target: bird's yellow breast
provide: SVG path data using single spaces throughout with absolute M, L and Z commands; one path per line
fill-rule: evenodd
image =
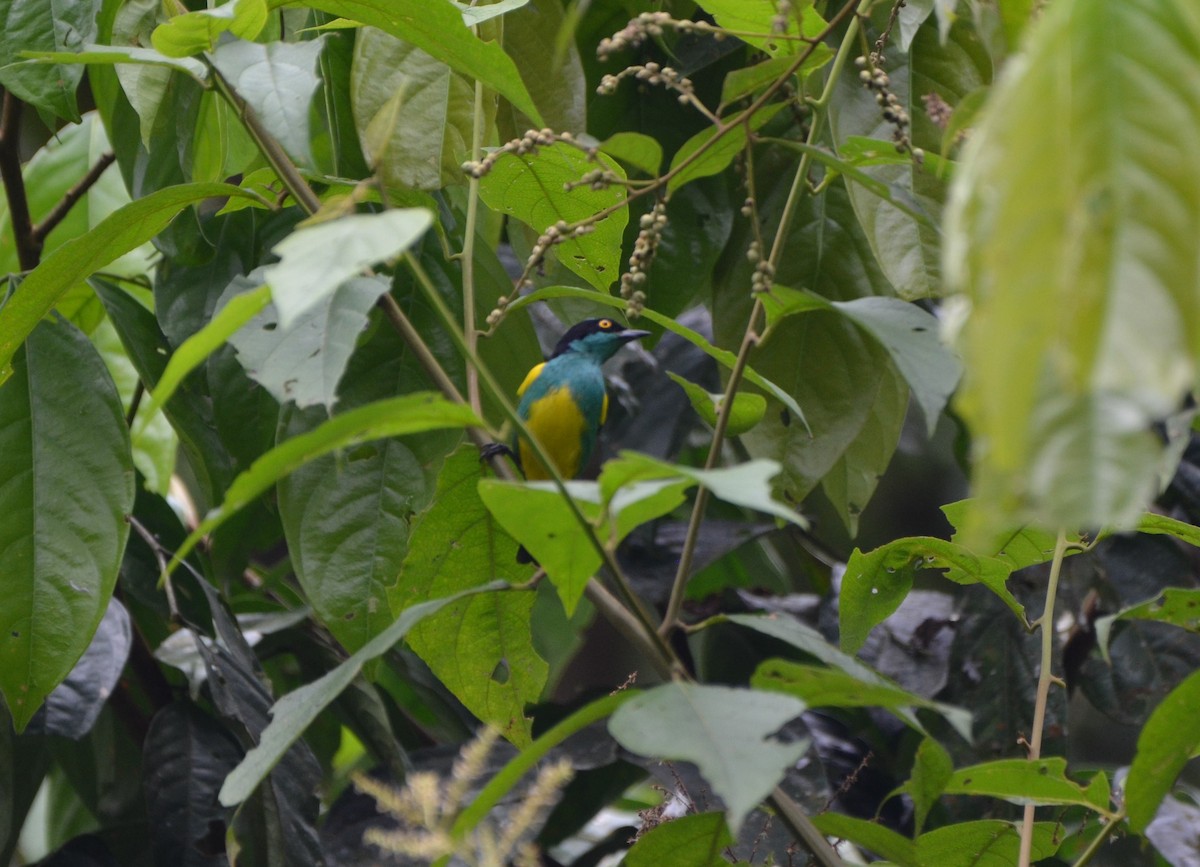
M 562 477 L 571 479 L 579 472 L 584 431 L 587 423 L 568 387 L 563 386 L 552 390 L 530 405 L 526 425 L 546 451 Z M 528 480 L 545 480 L 551 478 L 524 439 L 519 441 L 521 464 Z

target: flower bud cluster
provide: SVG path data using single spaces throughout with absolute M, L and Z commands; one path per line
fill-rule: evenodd
M 602 38 L 597 48 L 597 55 L 600 60 L 607 60 L 611 54 L 630 48 L 638 46 L 648 38 L 662 36 L 663 27 L 671 23 L 671 16 L 666 12 L 644 12 L 629 21 L 626 27 L 609 38 Z
M 507 154 L 521 156 L 537 154 L 540 147 L 552 145 L 557 142 L 573 142 L 573 138 L 569 132 L 557 133 L 547 127 L 540 130 L 528 130 L 519 138 L 513 140 L 489 152 L 482 160 L 464 162 L 461 167 L 465 174 L 473 178 L 481 178 L 489 172 L 500 158 Z
M 890 88 L 890 78 L 880 65 L 883 60 L 883 56 L 872 53 L 871 57 L 859 56 L 854 63 L 860 68 L 859 76 L 864 85 L 874 93 L 877 104 L 881 107 L 883 119 L 894 126 L 892 138 L 898 153 L 910 152 L 917 156 L 913 150 L 909 132 L 911 119 L 900 100 Z
M 681 75 L 671 67 L 649 62 L 644 65 L 634 65 L 622 70 L 618 73 L 604 75 L 597 89 L 597 94 L 608 95 L 615 93 L 620 81 L 631 76 L 650 85 L 662 86 L 679 92 L 679 102 L 685 103 L 694 97 L 694 87 L 691 80 Z
M 776 33 L 783 34 L 787 32 L 789 24 L 789 20 L 793 11 L 791 0 L 780 0 L 777 4 L 776 12 L 772 19 L 771 26 L 771 32 Z
M 774 282 L 776 271 L 775 266 L 767 259 L 763 258 L 759 242 L 755 240 L 750 242 L 747 252 L 747 259 L 754 267 L 751 277 L 751 292 L 758 293 L 770 291 Z
M 620 277 L 621 294 L 629 303 L 629 311 L 638 313 L 644 304 L 646 296 L 643 288 L 647 279 L 647 273 L 652 263 L 668 221 L 665 203 L 660 201 L 655 204 L 651 210 L 640 218 L 639 230 L 632 253 L 628 261 L 628 271 Z

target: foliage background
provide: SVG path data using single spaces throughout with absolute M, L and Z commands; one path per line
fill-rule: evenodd
M 974 864 L 1200 864 L 1200 809 L 1185 764 L 1197 747 L 1197 453 L 1192 438 L 1200 179 L 1190 155 L 1199 124 L 1200 17 L 1186 0 L 1099 2 L 652 0 L 333 0 L 163 4 L 156 0 L 1 0 L 0 271 L 8 273 L 0 316 L 0 864 L 218 864 L 493 863 L 488 834 L 509 854 L 534 841 L 549 863 L 815 863 Z M 613 364 L 613 407 L 591 479 L 524 486 L 504 460 L 481 463 L 476 446 L 513 436 L 515 387 L 573 320 L 624 315 L 653 335 Z M 420 806 L 382 811 L 349 781 L 362 770 Z M 488 753 L 465 746 L 484 722 L 503 737 Z M 537 555 L 546 575 L 515 562 L 518 542 Z

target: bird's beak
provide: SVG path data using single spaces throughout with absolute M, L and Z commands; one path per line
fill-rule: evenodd
M 619 335 L 623 343 L 627 343 L 650 335 L 651 331 L 641 330 L 623 330 Z

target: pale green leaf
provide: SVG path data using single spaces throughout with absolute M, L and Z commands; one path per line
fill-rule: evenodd
M 1123 609 L 1117 613 L 1099 618 L 1095 623 L 1096 640 L 1101 652 L 1110 663 L 1108 648 L 1112 627 L 1115 622 L 1131 620 L 1146 620 L 1167 623 L 1200 634 L 1200 590 L 1189 588 L 1167 588 L 1153 598 Z
M 6 587 L 0 602 L 0 686 L 17 730 L 22 730 L 49 693 L 64 679 L 88 646 L 114 588 L 129 529 L 126 517 L 134 507 L 134 477 L 129 436 L 120 399 L 103 363 L 85 336 L 69 323 L 59 322 L 36 326 L 14 360 L 14 374 L 0 389 L 0 514 L 0 570 Z
M 269 15 L 267 0 L 230 0 L 213 8 L 187 12 L 176 15 L 157 27 L 152 33 L 152 44 L 157 51 L 164 55 L 172 57 L 187 57 L 213 50 L 221 34 L 228 32 L 242 40 L 254 40 L 265 25 Z
M 281 260 L 265 268 L 263 276 L 271 288 L 271 296 L 278 311 L 280 326 L 286 329 L 292 327 L 302 314 L 321 303 L 346 280 L 359 274 L 368 266 L 397 257 L 416 243 L 432 224 L 432 214 L 423 208 L 405 208 L 370 214 L 355 214 L 328 221 L 300 227 L 271 249 Z
M 736 688 L 677 682 L 657 687 L 623 704 L 609 720 L 609 731 L 624 748 L 648 757 L 692 761 L 725 804 L 728 824 L 735 835 L 746 815 L 773 789 L 785 772 L 809 749 L 807 739 L 784 743 L 777 735 L 780 729 L 806 709 L 802 701 L 788 696 Z
M 1152 427 L 1175 410 L 1195 383 L 1195 347 L 1200 345 L 1195 240 L 1200 229 L 1200 166 L 1164 155 L 1185 150 L 1200 136 L 1200 105 L 1181 70 L 1200 66 L 1200 21 L 1191 2 L 1136 0 L 1116 4 L 1067 1 L 1049 6 L 1031 33 L 1022 62 L 992 90 L 990 104 L 963 153 L 947 218 L 946 271 L 949 284 L 968 295 L 973 307 L 961 339 L 967 370 L 960 407 L 977 446 L 973 476 L 977 497 L 969 528 L 972 537 L 1031 521 L 1047 526 L 1132 526 L 1154 494 L 1164 446 Z
M 918 858 L 914 842 L 879 822 L 861 819 L 830 811 L 812 817 L 814 825 L 828 837 L 847 840 L 867 849 L 901 867 L 922 867 L 922 863 Z
M 591 92 L 588 86 L 578 48 L 573 39 L 561 46 L 565 49 L 558 51 L 567 13 L 561 0 L 533 0 L 527 5 L 508 14 L 503 20 L 502 32 L 504 49 L 516 66 L 547 126 L 557 131 L 584 134 L 587 130 L 587 105 Z M 520 135 L 535 124 L 525 113 L 514 107 L 506 113 L 510 123 L 501 125 L 503 137 Z M 476 6 L 476 10 L 494 9 L 496 5 L 485 7 Z
M 595 223 L 595 230 L 555 245 L 552 252 L 563 265 L 603 292 L 608 290 L 620 273 L 622 236 L 628 220 L 628 206 L 623 204 L 627 192 L 619 184 L 595 190 L 579 180 L 587 173 L 599 169 L 611 171 L 623 179 L 626 175 L 615 161 L 601 153 L 593 160 L 575 147 L 562 143 L 556 143 L 525 155 L 506 154 L 500 157 L 480 182 L 480 195 L 489 208 L 512 216 L 540 234 L 560 221 L 570 224 L 584 220 L 610 208 L 615 210 Z
M 336 401 L 338 385 L 361 332 L 366 328 L 370 311 L 380 296 L 389 290 L 389 282 L 380 277 L 352 277 L 303 314 L 288 328 L 281 327 L 274 305 L 269 304 L 227 338 L 237 351 L 237 357 L 249 376 L 264 386 L 280 404 L 292 401 L 299 407 L 321 404 L 331 410 Z M 236 279 L 221 301 L 257 284 L 256 273 Z
M 211 58 L 215 67 L 252 109 L 265 128 L 278 142 L 292 159 L 302 166 L 310 166 L 312 162 L 309 122 L 310 106 L 320 81 L 316 73 L 317 62 L 324 45 L 323 39 L 295 43 L 275 42 L 265 44 L 243 41 L 225 41 L 212 52 Z
M 470 26 L 475 26 L 493 18 L 522 7 L 528 4 L 531 0 L 502 0 L 486 5 L 477 5 L 465 3 L 458 0 L 452 0 L 453 4 L 458 8 L 463 17 L 464 23 Z
M 23 56 L 42 62 L 61 64 L 103 65 L 128 64 L 146 66 L 157 66 L 186 73 L 203 84 L 207 77 L 207 68 L 200 62 L 188 57 L 169 57 L 151 48 L 129 47 L 89 44 L 78 52 L 22 52 Z

